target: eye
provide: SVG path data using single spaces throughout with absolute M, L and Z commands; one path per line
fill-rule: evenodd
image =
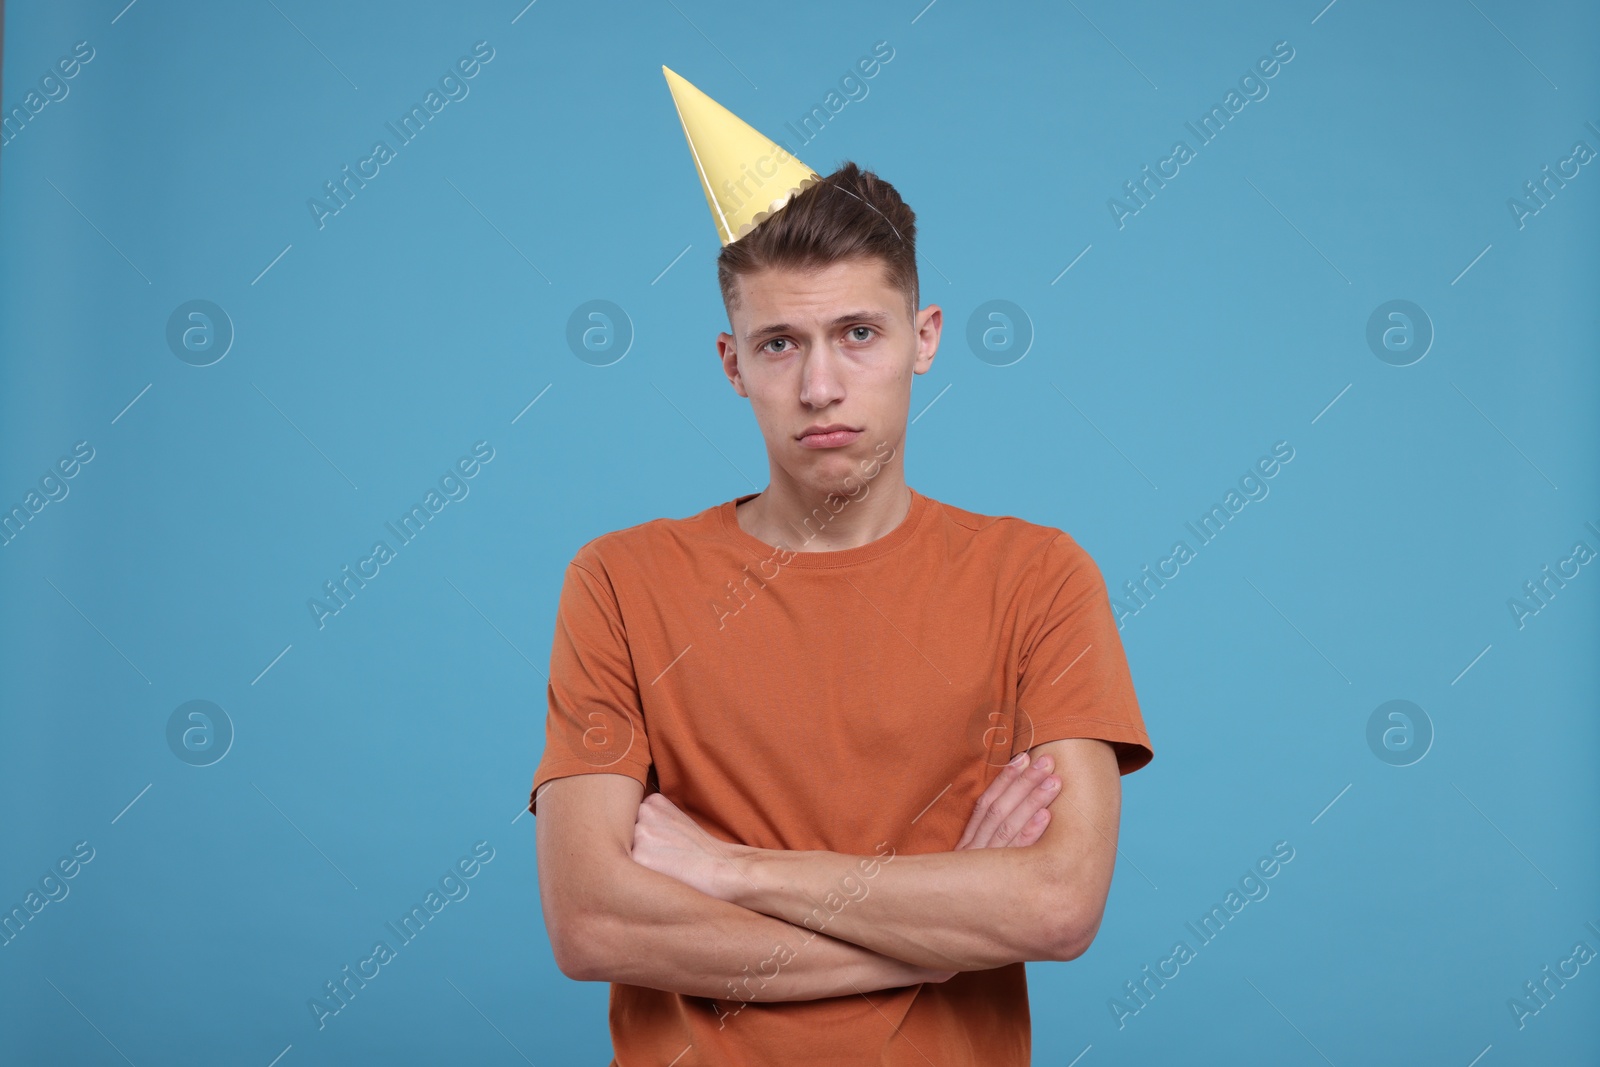
M 862 341 L 870 340 L 870 337 L 854 337 L 857 331 L 866 331 L 870 335 L 875 335 L 877 331 L 874 327 L 866 326 L 851 327 L 850 332 L 855 340 Z
M 760 346 L 762 350 L 768 350 L 773 352 L 773 354 L 780 354 L 777 350 L 768 348 L 769 346 L 788 343 L 787 339 L 779 337 L 767 342 Z

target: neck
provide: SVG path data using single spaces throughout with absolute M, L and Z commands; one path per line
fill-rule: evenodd
M 848 486 L 812 486 L 795 480 L 775 464 L 771 470 L 769 487 L 755 498 L 737 507 L 736 515 L 741 529 L 765 543 L 799 552 L 827 552 L 860 547 L 889 534 L 907 517 L 912 500 L 898 456 L 894 456 L 879 465 L 871 478 L 856 472 Z

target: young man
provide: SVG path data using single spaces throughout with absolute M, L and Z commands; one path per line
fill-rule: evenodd
M 932 366 L 943 325 L 940 307 L 918 309 L 914 214 L 889 184 L 849 163 L 824 179 L 667 72 L 724 246 L 718 271 L 731 328 L 716 340 L 723 371 L 737 394 L 749 400 L 769 453 L 769 486 L 682 519 L 658 519 L 589 540 L 565 572 L 551 659 L 546 748 L 532 784 L 542 905 L 557 965 L 572 979 L 609 981 L 614 1065 L 1026 1065 L 1032 1049 L 1024 961 L 1076 959 L 1096 936 L 1114 867 L 1121 777 L 1153 758 L 1099 569 L 1067 533 L 1012 517 L 979 515 L 923 496 L 904 481 L 905 437 L 913 377 Z

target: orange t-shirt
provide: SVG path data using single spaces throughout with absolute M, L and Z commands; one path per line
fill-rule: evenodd
M 600 536 L 581 547 L 565 574 L 552 648 L 545 747 L 532 792 L 554 778 L 594 772 L 622 773 L 660 791 L 715 836 L 767 849 L 822 850 L 864 856 L 953 850 L 980 794 L 1014 754 L 1046 741 L 1086 736 L 1112 742 L 1123 775 L 1153 759 L 1101 573 L 1086 551 L 1060 530 L 1012 517 L 977 515 L 912 491 L 910 512 L 890 534 L 841 551 L 794 551 L 832 515 L 820 507 L 786 549 L 769 546 L 740 528 L 734 511 L 745 495 L 683 519 L 659 519 Z M 616 1065 L 919 1065 L 1007 1067 L 1029 1063 L 1031 1038 L 1024 964 L 1017 963 L 933 983 L 809 1001 L 747 1002 L 748 992 L 717 1000 L 622 984 L 611 985 L 610 1022 Z

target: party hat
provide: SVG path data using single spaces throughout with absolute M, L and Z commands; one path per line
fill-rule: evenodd
M 713 218 L 723 246 L 737 240 L 786 204 L 791 197 L 821 178 L 814 170 L 730 112 L 677 73 L 662 66 Z

